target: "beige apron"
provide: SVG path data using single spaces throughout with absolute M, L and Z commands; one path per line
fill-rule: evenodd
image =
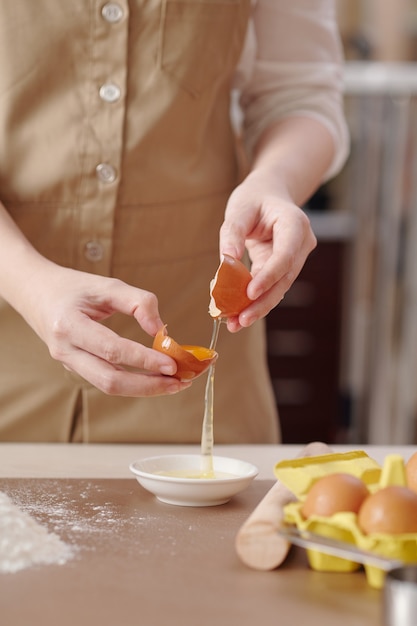
M 209 283 L 218 265 L 218 234 L 228 196 L 238 180 L 235 138 L 229 120 L 230 81 L 244 42 L 251 0 L 119 0 L 106 4 L 96 0 L 36 0 L 2 0 L 0 7 L 0 58 L 8 60 L 0 64 L 0 198 L 21 229 L 40 252 L 57 263 L 89 272 L 113 276 L 157 294 L 162 318 L 178 342 L 208 345 L 213 323 L 208 313 Z M 206 377 L 196 380 L 190 389 L 173 396 L 153 398 L 108 397 L 52 360 L 45 345 L 9 306 L 0 299 L 0 440 L 119 442 L 200 442 Z M 222 327 L 218 344 L 219 357 L 215 379 L 215 441 L 219 443 L 248 442 L 276 442 L 279 431 L 274 399 L 267 370 L 263 323 L 233 335 Z M 151 346 L 152 341 L 130 317 L 116 315 L 106 323 L 118 333 Z

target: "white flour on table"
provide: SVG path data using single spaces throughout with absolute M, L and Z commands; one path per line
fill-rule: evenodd
M 0 573 L 15 572 L 34 565 L 43 564 L 63 564 L 73 557 L 73 549 L 60 539 L 58 535 L 50 531 L 13 503 L 9 496 L 0 491 Z
M 166 555 L 174 557 L 178 554 L 176 533 L 170 528 L 175 522 L 181 530 L 184 522 L 176 515 L 175 506 L 170 514 L 167 510 L 164 516 L 141 511 L 136 502 L 128 500 L 137 488 L 133 479 L 126 492 L 126 497 L 120 503 L 118 487 L 114 497 L 109 488 L 88 480 L 77 482 L 75 487 L 72 480 L 49 479 L 44 481 L 33 481 L 29 479 L 26 483 L 21 481 L 17 483 L 7 484 L 7 495 L 18 509 L 35 523 L 42 526 L 45 534 L 53 535 L 64 547 L 59 563 L 64 563 L 69 559 L 74 567 L 87 553 L 96 552 L 108 555 L 112 551 L 119 553 L 122 549 L 135 559 L 139 557 L 152 558 L 152 554 L 162 545 Z M 3 532 L 2 527 L 2 503 L 0 499 L 0 572 L 11 571 L 10 562 L 4 565 L 1 544 Z M 148 534 L 158 527 L 159 543 L 149 542 Z M 28 567 L 42 563 L 27 559 L 24 566 Z M 6 495 L 0 488 L 0 498 Z M 58 547 L 54 557 L 58 558 Z

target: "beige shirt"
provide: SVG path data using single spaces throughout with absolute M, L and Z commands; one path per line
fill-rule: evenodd
M 339 87 L 334 72 L 325 72 L 337 41 L 333 25 L 328 36 L 327 11 L 317 11 L 316 27 L 320 33 L 307 61 L 322 74 L 316 85 L 303 86 L 291 109 L 278 89 L 281 61 L 268 56 L 273 47 L 273 30 L 267 29 L 268 15 L 277 27 L 294 12 L 286 8 L 287 2 L 276 2 L 285 12 L 275 11 L 275 1 L 260 0 L 251 11 L 250 0 L 120 0 L 103 4 L 97 0 L 73 0 L 63 3 L 52 0 L 2 0 L 0 7 L 0 58 L 8 60 L 0 66 L 0 198 L 26 236 L 40 252 L 57 263 L 84 271 L 112 276 L 157 293 L 161 314 L 173 337 L 181 343 L 208 344 L 212 322 L 207 312 L 209 283 L 218 264 L 218 234 L 228 197 L 239 178 L 235 133 L 230 120 L 230 93 L 233 85 L 241 88 L 245 135 L 252 146 L 263 126 L 263 122 L 306 109 L 326 120 L 339 146 L 333 167 L 337 167 L 345 148 Z M 10 307 L 0 299 L 1 378 L 0 399 L 0 436 L 3 440 L 196 442 L 200 441 L 205 381 L 199 378 L 185 393 L 160 398 L 109 398 L 52 360 L 45 346 Z M 263 323 L 235 335 L 223 331 L 219 340 L 215 395 L 215 439 L 220 442 L 277 441 L 279 429 L 275 403 L 267 369 Z M 116 316 L 105 322 L 119 334 L 150 345 L 151 339 L 127 316 Z M 313 108 L 311 98 L 327 75 L 332 107 L 320 96 Z M 302 68 L 298 57 L 292 68 Z
M 340 171 L 347 157 L 349 146 L 348 130 L 343 112 L 343 52 L 337 23 L 335 2 L 331 0 L 298 0 L 289 2 L 284 0 L 253 0 L 254 7 L 247 31 L 244 48 L 234 79 L 234 86 L 241 95 L 240 103 L 243 115 L 243 126 L 247 148 L 251 150 L 264 129 L 279 118 L 300 114 L 316 118 L 328 128 L 334 138 L 335 148 L 334 159 L 324 179 L 330 178 Z

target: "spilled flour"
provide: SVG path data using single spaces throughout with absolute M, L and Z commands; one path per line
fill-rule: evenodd
M 0 492 L 0 573 L 15 572 L 34 565 L 43 564 L 63 564 L 73 557 L 73 549 L 60 539 L 57 534 L 49 532 L 46 527 L 38 523 L 35 519 L 15 505 L 5 493 Z
M 177 557 L 179 553 L 178 537 L 183 531 L 183 520 L 174 509 L 166 509 L 163 517 L 157 509 L 153 512 L 144 507 L 137 492 L 136 481 L 50 479 L 36 480 L 11 479 L 0 481 L 0 588 L 2 573 L 51 564 L 65 565 L 68 560 L 68 567 L 75 569 L 84 561 L 99 563 L 124 555 L 126 563 L 136 567 L 139 560 L 152 559 L 161 549 L 166 556 Z M 190 540 L 197 550 L 202 548 L 196 536 L 197 526 L 190 529 Z

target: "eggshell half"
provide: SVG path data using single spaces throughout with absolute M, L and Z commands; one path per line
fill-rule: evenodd
M 181 345 L 168 336 L 166 325 L 155 335 L 152 348 L 170 356 L 177 362 L 177 371 L 173 376 L 182 381 L 193 379 L 205 372 L 216 360 L 218 356 L 217 352 L 205 347 L 189 345 Z
M 209 306 L 209 313 L 214 318 L 227 318 L 239 315 L 252 302 L 247 295 L 247 287 L 252 278 L 251 274 L 246 266 L 239 260 L 234 258 L 229 255 L 224 255 L 215 275 L 210 284 L 210 294 L 211 298 Z

